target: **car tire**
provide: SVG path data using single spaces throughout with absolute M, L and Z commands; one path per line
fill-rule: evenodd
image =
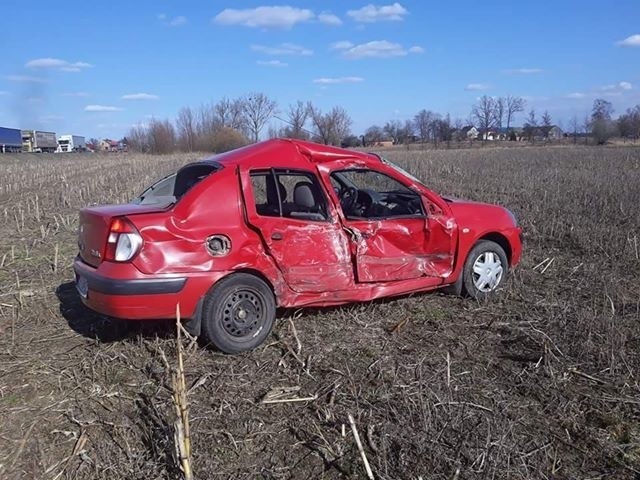
M 236 273 L 224 278 L 215 284 L 211 290 L 205 296 L 202 315 L 202 333 L 205 340 L 223 352 L 232 354 L 254 349 L 264 341 L 271 331 L 275 318 L 275 299 L 271 288 L 261 279 L 253 275 L 244 273 Z
M 508 260 L 504 249 L 498 244 L 492 241 L 486 240 L 480 240 L 472 249 L 467 257 L 463 272 L 463 281 L 464 293 L 473 298 L 479 300 L 483 300 L 493 295 L 505 282 L 508 276 L 509 270 Z

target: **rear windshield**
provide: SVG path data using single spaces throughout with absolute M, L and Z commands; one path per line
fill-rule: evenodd
M 134 199 L 132 203 L 145 205 L 154 204 L 170 204 L 178 202 L 191 188 L 208 176 L 223 168 L 218 162 L 208 162 L 206 163 L 196 163 L 188 165 L 182 168 L 177 172 L 162 179 L 146 189 L 140 196 Z

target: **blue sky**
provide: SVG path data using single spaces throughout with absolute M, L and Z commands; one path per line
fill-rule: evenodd
M 582 119 L 598 96 L 613 102 L 617 114 L 640 102 L 640 1 L 567 0 L 539 1 L 533 4 L 509 1 L 482 2 L 459 0 L 454 2 L 412 1 L 277 1 L 271 4 L 263 1 L 113 0 L 108 2 L 64 1 L 60 2 L 3 0 L 3 26 L 0 32 L 0 126 L 44 129 L 93 137 L 122 137 L 130 127 L 154 117 L 174 119 L 181 106 L 193 106 L 257 91 L 276 99 L 282 111 L 295 100 L 309 100 L 324 110 L 340 104 L 352 115 L 354 133 L 361 133 L 366 127 L 393 119 L 406 120 L 424 108 L 467 120 L 472 105 L 480 95 L 518 95 L 527 98 L 527 108 L 550 112 L 555 121 L 567 125 L 574 114 Z

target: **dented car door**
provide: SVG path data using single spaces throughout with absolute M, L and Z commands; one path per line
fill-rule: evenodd
M 342 209 L 344 229 L 350 234 L 352 255 L 355 259 L 356 279 L 358 283 L 395 281 L 427 277 L 443 279 L 452 273 L 457 232 L 453 217 L 434 203 L 387 172 L 357 168 L 334 171 L 329 177 L 333 190 Z
M 354 277 L 351 262 L 348 238 L 322 190 L 315 174 L 307 171 L 280 169 L 241 171 L 241 179 L 248 223 L 259 232 L 267 253 L 272 258 L 289 287 L 296 292 L 321 292 L 346 290 L 354 286 Z

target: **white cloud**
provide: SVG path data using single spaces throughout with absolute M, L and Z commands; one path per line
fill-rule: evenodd
M 163 24 L 170 27 L 178 27 L 186 25 L 189 22 L 185 16 L 177 16 L 170 19 L 166 14 L 162 13 L 156 16 L 159 21 Z
M 318 15 L 318 20 L 319 22 L 327 25 L 336 26 L 342 25 L 342 20 L 337 16 L 329 12 L 323 12 Z
M 506 70 L 506 73 L 515 74 L 519 74 L 526 75 L 542 73 L 544 70 L 540 68 L 519 68 L 515 69 L 512 69 Z
M 574 92 L 567 95 L 566 94 L 566 98 L 573 99 L 582 99 L 586 97 L 586 94 L 579 92 Z
M 41 69 L 46 69 L 73 72 L 78 72 L 82 70 L 94 66 L 86 62 L 71 62 L 61 59 L 46 57 L 48 58 L 39 58 L 28 61 L 25 65 L 26 68 Z
M 363 82 L 365 78 L 354 76 L 348 76 L 346 77 L 325 77 L 314 79 L 313 83 L 317 84 L 326 85 L 335 84 L 358 83 Z
M 47 83 L 47 80 L 43 79 L 43 78 L 24 75 L 9 75 L 4 78 L 10 81 L 24 83 Z
M 483 91 L 489 89 L 489 85 L 481 83 L 469 83 L 465 88 L 465 90 L 470 91 Z
M 398 43 L 394 43 L 384 40 L 379 41 L 373 41 L 363 44 L 347 46 L 348 42 L 338 42 L 342 45 L 332 47 L 343 51 L 342 54 L 345 58 L 351 59 L 372 58 L 384 58 L 405 56 L 409 53 L 420 53 L 417 49 L 422 47 L 413 47 L 408 50 Z
M 84 111 L 89 112 L 109 112 L 122 111 L 122 108 L 117 107 L 113 106 L 97 105 L 89 105 L 85 106 Z
M 313 51 L 304 47 L 297 45 L 289 43 L 283 43 L 279 45 L 274 47 L 259 45 L 251 45 L 251 50 L 262 53 L 268 55 L 295 55 L 308 56 L 313 54 Z
M 617 42 L 616 46 L 623 47 L 640 47 L 640 34 L 634 34 L 621 41 Z
M 289 65 L 288 64 L 279 60 L 271 60 L 267 61 L 259 60 L 256 63 L 261 66 L 276 67 L 286 67 Z
M 364 23 L 372 23 L 380 21 L 401 21 L 409 13 L 401 4 L 396 2 L 390 5 L 380 6 L 369 4 L 357 10 L 348 10 L 347 15 L 357 22 Z
M 168 22 L 168 25 L 172 27 L 177 27 L 185 25 L 187 22 L 187 18 L 184 16 L 177 16 Z
M 69 97 L 87 97 L 90 95 L 86 92 L 66 92 L 68 93 L 63 93 L 62 96 Z
M 157 95 L 145 93 L 136 93 L 132 94 L 126 94 L 121 97 L 122 100 L 156 100 L 159 98 Z
M 608 96 L 617 96 L 622 95 L 623 91 L 627 91 L 632 90 L 633 87 L 631 83 L 626 81 L 622 81 L 616 84 L 606 85 L 599 88 L 599 90 Z
M 424 53 L 425 49 L 423 47 L 417 46 L 413 46 L 408 49 L 409 54 L 410 53 L 414 53 L 419 54 Z
M 331 44 L 330 45 L 330 49 L 339 50 L 343 50 L 352 48 L 354 45 L 352 42 L 348 41 L 338 41 Z
M 214 17 L 213 22 L 222 25 L 239 25 L 254 28 L 275 28 L 290 29 L 298 23 L 307 22 L 314 19 L 315 15 L 310 9 L 302 9 L 289 6 L 260 6 L 260 7 L 249 9 L 238 9 L 226 8 Z

